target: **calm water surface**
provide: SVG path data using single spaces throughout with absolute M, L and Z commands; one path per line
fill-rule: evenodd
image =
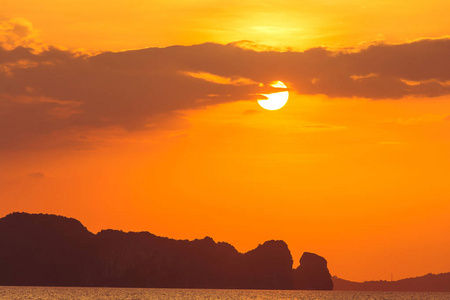
M 391 300 L 450 300 L 450 293 L 422 293 L 400 292 L 350 292 L 328 291 L 276 291 L 254 290 L 222 290 L 182 289 L 150 289 L 128 288 L 85 288 L 63 287 L 0 287 L 0 299 L 12 300 L 31 299 L 38 299 L 42 300 L 53 299 L 76 299 L 89 300 L 114 299 L 127 300 L 150 299 L 168 299 L 185 300 L 189 299 L 198 300 L 214 299 L 233 300 L 241 299 L 244 300 L 297 300 L 322 299 L 326 300 L 331 299 L 346 300 L 350 299 Z

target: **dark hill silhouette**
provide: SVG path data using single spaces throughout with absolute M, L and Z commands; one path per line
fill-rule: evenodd
M 292 268 L 293 262 L 292 257 L 287 245 L 284 241 L 268 241 L 252 250 L 244 254 L 241 260 L 241 265 L 243 270 L 238 279 L 241 284 L 240 288 L 247 286 L 251 286 L 257 289 L 263 289 L 268 286 L 275 289 L 292 289 Z
M 450 292 L 450 273 L 443 273 L 439 274 L 428 274 L 420 277 L 408 278 L 396 281 L 377 281 L 355 282 L 346 280 L 333 276 L 332 278 L 335 290 L 346 291 L 399 291 L 422 292 Z
M 53 215 L 15 213 L 0 219 L 0 284 L 9 285 L 19 284 L 24 285 L 64 285 L 68 283 L 72 285 L 87 285 L 97 277 L 96 270 L 96 263 L 97 249 L 95 245 L 95 235 L 91 233 L 77 220 Z
M 171 239 L 157 236 L 147 232 L 125 232 L 114 230 L 105 230 L 93 235 L 77 220 L 59 216 L 43 214 L 14 213 L 0 219 L 0 285 L 92 286 L 131 287 L 221 288 L 262 289 L 294 289 L 294 276 L 292 256 L 285 242 L 281 241 L 267 241 L 256 248 L 244 254 L 239 252 L 229 244 L 221 242 L 217 243 L 209 237 L 192 241 Z M 298 287 L 310 289 L 327 286 L 331 276 L 314 277 L 313 281 L 325 281 L 311 283 L 310 277 L 307 284 L 300 283 Z M 316 274 L 315 267 L 319 267 L 318 273 L 323 274 L 323 265 L 309 264 L 311 254 L 302 257 L 300 268 L 304 265 L 310 274 Z M 296 284 L 303 279 L 296 278 Z
M 302 256 L 300 260 L 300 264 L 298 268 L 294 272 L 294 286 L 296 289 L 307 290 L 333 290 L 333 283 L 331 279 L 331 276 L 327 267 L 327 262 L 324 258 L 313 253 L 305 252 Z

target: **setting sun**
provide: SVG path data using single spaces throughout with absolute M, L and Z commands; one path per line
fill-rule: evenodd
M 288 91 L 285 91 L 281 92 L 266 94 L 261 94 L 266 97 L 268 99 L 258 100 L 259 105 L 265 109 L 268 110 L 277 110 L 281 108 L 287 103 L 289 97 L 289 93 Z M 275 88 L 282 88 L 286 89 L 288 87 L 283 83 L 284 82 L 278 81 L 271 84 L 269 85 Z

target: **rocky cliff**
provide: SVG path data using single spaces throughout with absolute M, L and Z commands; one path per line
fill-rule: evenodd
M 114 230 L 105 230 L 93 235 L 77 220 L 54 215 L 38 214 L 14 213 L 0 219 L 0 285 L 94 286 L 208 288 L 275 289 L 285 289 L 318 287 L 323 290 L 329 280 L 323 276 L 323 264 L 312 262 L 309 254 L 301 258 L 300 277 L 293 276 L 292 257 L 285 241 L 268 241 L 246 253 L 240 253 L 232 245 L 221 242 L 217 243 L 210 237 L 192 241 L 171 239 L 157 236 L 147 232 L 125 232 Z M 294 278 L 297 283 L 306 280 L 307 284 L 298 284 L 294 287 Z M 322 279 L 324 283 L 314 282 Z
M 322 257 L 313 253 L 305 252 L 302 256 L 300 260 L 300 264 L 298 268 L 294 272 L 294 288 L 302 290 L 333 290 L 333 283 L 329 271 L 327 267 L 327 261 Z

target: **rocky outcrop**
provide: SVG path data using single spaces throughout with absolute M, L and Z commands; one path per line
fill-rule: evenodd
M 215 241 L 209 237 L 192 241 L 171 239 L 157 236 L 147 232 L 125 232 L 114 230 L 105 230 L 93 235 L 77 220 L 54 215 L 38 214 L 14 213 L 0 219 L 0 285 L 92 286 L 184 288 L 229 288 L 252 289 L 293 289 L 292 255 L 284 241 L 268 241 L 246 253 L 240 253 L 230 244 Z M 308 267 L 308 274 L 314 273 L 315 265 Z M 302 266 L 307 266 L 310 260 L 304 261 L 302 256 Z
M 327 267 L 327 261 L 322 257 L 313 253 L 305 252 L 302 256 L 300 260 L 300 264 L 298 268 L 294 270 L 294 288 L 302 290 L 333 290 L 333 282 L 331 276 Z
M 254 289 L 263 289 L 267 288 L 272 289 L 292 289 L 292 268 L 293 262 L 292 257 L 287 245 L 284 241 L 272 241 L 274 240 L 266 242 L 254 249 L 244 254 L 240 261 L 240 265 L 237 269 L 239 275 L 237 288 L 243 288 L 248 286 Z

